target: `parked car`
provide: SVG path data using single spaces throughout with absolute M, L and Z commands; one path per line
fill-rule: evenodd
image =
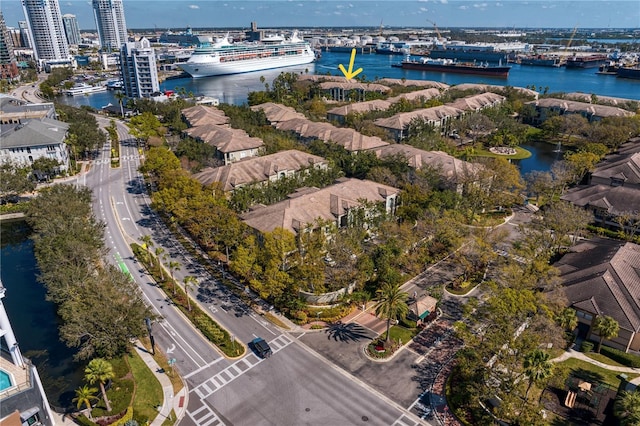
M 264 359 L 269 358 L 272 353 L 272 351 L 269 345 L 263 338 L 257 337 L 251 342 L 254 350 L 258 356 Z

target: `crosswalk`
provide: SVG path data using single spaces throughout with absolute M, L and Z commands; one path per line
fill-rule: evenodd
M 205 399 L 226 385 L 264 360 L 252 353 L 231 365 L 192 389 L 191 392 L 195 393 L 200 399 Z M 285 334 L 282 334 L 268 342 L 274 354 L 291 344 L 293 340 Z
M 187 414 L 196 425 L 201 426 L 210 426 L 225 425 L 222 421 L 212 409 L 203 401 L 202 406 L 196 410 L 192 412 L 187 412 Z

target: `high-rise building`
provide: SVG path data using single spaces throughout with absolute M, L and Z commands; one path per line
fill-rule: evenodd
M 23 9 L 27 22 L 30 38 L 33 45 L 35 58 L 40 62 L 69 60 L 69 50 L 67 40 L 64 31 L 58 0 L 22 0 Z
M 124 43 L 121 47 L 120 54 L 120 65 L 125 95 L 131 98 L 149 97 L 153 93 L 159 91 L 159 83 L 157 71 L 155 53 L 149 42 L 145 37 L 140 40 L 141 41 Z
M 21 47 L 30 48 L 32 48 L 31 37 L 30 39 L 29 29 L 26 21 L 18 21 L 18 25 L 20 30 L 21 38 Z
M 62 18 L 65 32 L 67 39 L 69 45 L 77 45 L 81 43 L 81 38 L 79 29 L 78 22 L 75 15 L 71 14 L 65 14 Z
M 122 44 L 128 41 L 124 11 L 122 0 L 93 0 L 93 5 L 94 15 L 102 49 L 107 50 L 116 49 L 120 48 Z
M 17 63 L 13 50 L 13 44 L 11 36 L 6 26 L 2 12 L 0 12 L 0 79 L 7 79 L 11 80 L 16 78 L 19 74 Z

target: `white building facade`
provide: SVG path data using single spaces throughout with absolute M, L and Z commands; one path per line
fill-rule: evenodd
M 45 62 L 50 61 L 58 61 L 69 60 L 70 56 L 67 40 L 64 30 L 58 0 L 22 0 L 23 10 L 25 15 L 30 38 L 33 45 L 34 53 L 36 59 L 41 65 Z
M 146 38 L 142 38 L 140 41 L 126 43 L 121 46 L 120 55 L 120 65 L 125 95 L 131 98 L 145 98 L 150 97 L 152 93 L 159 91 L 159 83 L 156 62 L 155 52 Z
M 93 0 L 93 8 L 95 21 L 99 36 L 101 48 L 104 50 L 118 50 L 122 45 L 128 41 L 124 10 L 122 0 Z

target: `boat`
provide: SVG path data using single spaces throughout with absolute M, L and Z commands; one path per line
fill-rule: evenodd
M 528 56 L 520 57 L 518 62 L 522 65 L 531 66 L 556 67 L 560 67 L 565 64 L 561 57 L 557 56 L 541 55 L 530 55 Z
M 107 89 L 109 90 L 113 90 L 122 89 L 123 87 L 123 81 L 120 79 L 114 79 L 116 80 L 111 80 L 107 81 L 106 86 Z
M 566 69 L 578 69 L 593 68 L 597 68 L 608 61 L 607 55 L 599 54 L 593 54 L 595 55 L 581 56 L 574 56 L 567 58 L 566 65 Z
M 506 63 L 509 57 L 507 53 L 503 51 L 496 50 L 493 45 L 460 43 L 454 44 L 438 45 L 429 51 L 429 57 L 435 59 L 456 59 L 462 61 L 477 61 L 497 63 L 502 62 Z
M 640 79 L 640 66 L 636 66 L 634 67 L 619 67 L 617 71 L 617 77 L 632 79 Z
M 599 66 L 599 68 L 596 74 L 603 75 L 617 75 L 620 66 L 617 62 L 613 61 L 607 61 L 607 62 Z
M 405 56 L 410 53 L 410 47 L 408 44 L 401 42 L 397 43 L 393 42 L 381 42 L 376 45 L 375 50 L 375 54 L 390 55 L 403 55 Z
M 84 83 L 80 83 L 71 88 L 66 90 L 65 94 L 69 96 L 82 95 L 86 95 L 101 92 L 107 91 L 107 86 L 94 86 Z
M 310 63 L 316 59 L 316 55 L 308 43 L 298 38 L 296 32 L 288 39 L 277 36 L 268 37 L 258 42 L 229 43 L 228 35 L 212 43 L 207 43 L 196 48 L 188 60 L 184 63 L 179 64 L 180 68 L 194 78 L 213 76 L 236 74 L 292 66 L 302 65 Z
M 413 70 L 468 74 L 481 75 L 506 78 L 511 68 L 510 66 L 493 66 L 486 63 L 473 63 L 459 62 L 449 59 L 434 59 L 423 57 L 418 60 L 414 60 L 406 59 L 398 64 L 392 64 L 392 66 L 404 69 Z

